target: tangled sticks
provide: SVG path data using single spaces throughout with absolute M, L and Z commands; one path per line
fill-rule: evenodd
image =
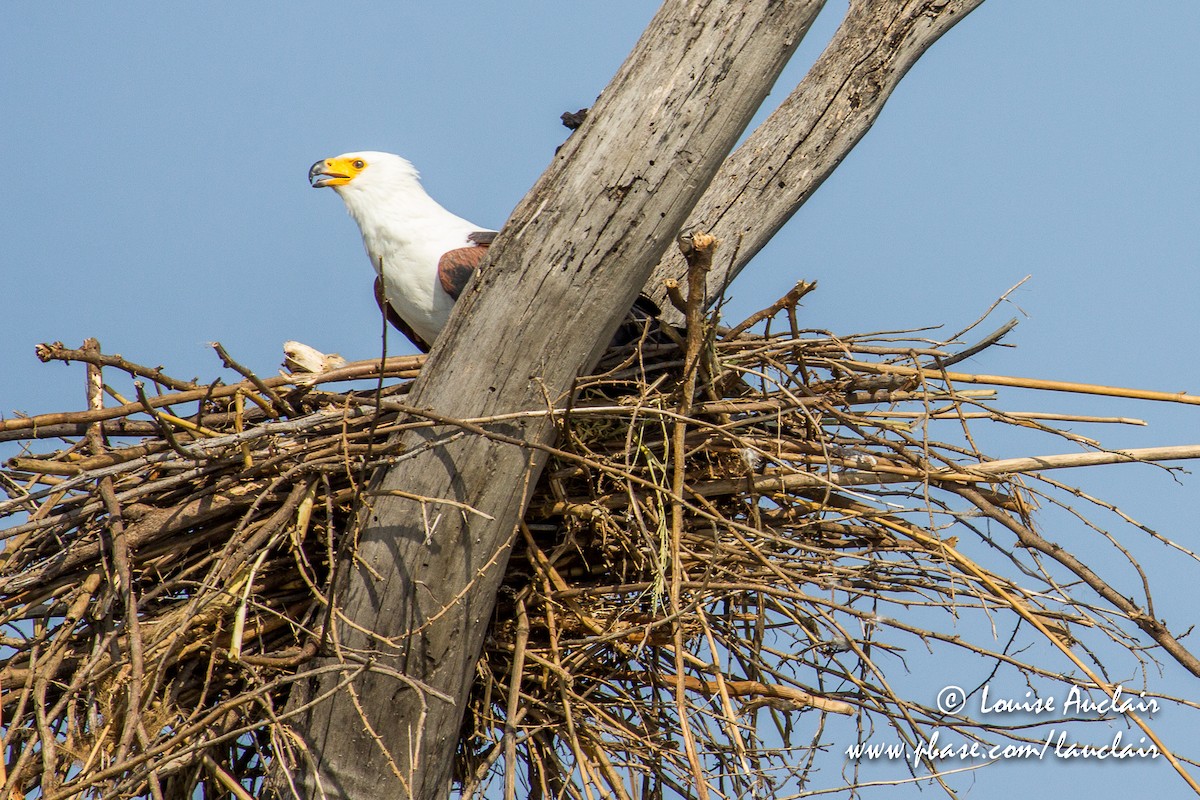
M 908 642 L 985 657 L 993 670 L 1105 692 L 1111 688 L 1074 655 L 1081 647 L 1141 665 L 1162 654 L 1197 672 L 1194 658 L 1146 608 L 1110 586 L 1095 568 L 1036 533 L 1031 508 L 1076 497 L 1041 472 L 1058 465 L 1198 457 L 1200 448 L 1110 452 L 1055 422 L 1129 423 L 1135 420 L 999 410 L 981 383 L 1192 402 L 1186 397 L 947 371 L 959 352 L 976 353 L 998 340 L 1007 327 L 972 347 L 898 336 L 835 336 L 798 327 L 797 303 L 811 287 L 804 284 L 742 325 L 724 330 L 694 313 L 679 342 L 613 350 L 572 402 L 521 413 L 553 415 L 561 434 L 519 531 L 459 745 L 458 779 L 469 794 L 520 770 L 534 794 L 584 796 L 586 786 L 628 797 L 633 782 L 687 793 L 697 771 L 723 775 L 728 794 L 797 787 L 820 764 L 826 720 L 854 714 L 915 743 L 947 723 L 978 738 L 1019 739 L 1025 734 L 991 721 L 952 717 L 897 689 L 894 654 Z M 272 758 L 296 755 L 282 712 L 291 683 L 308 675 L 315 654 L 337 654 L 346 677 L 370 666 L 370 656 L 338 647 L 335 566 L 353 555 L 355 520 L 372 501 L 370 475 L 407 454 L 396 450 L 394 432 L 421 425 L 451 436 L 503 436 L 504 418 L 454 420 L 404 404 L 422 356 L 357 362 L 314 373 L 259 377 L 217 349 L 239 382 L 198 385 L 102 352 L 94 342 L 77 351 L 45 344 L 42 359 L 86 363 L 89 409 L 0 421 L 0 439 L 25 445 L 2 472 L 0 583 L 5 634 L 0 646 L 4 795 L 191 797 L 198 789 L 253 797 Z M 1042 458 L 990 460 L 975 446 L 971 425 L 1032 427 L 1081 451 Z M 416 498 L 435 540 L 439 515 L 476 512 L 439 498 Z M 1020 636 L 1048 642 L 1069 659 L 1035 658 L 1003 642 Z

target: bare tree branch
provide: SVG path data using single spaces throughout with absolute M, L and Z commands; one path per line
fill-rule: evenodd
M 914 63 L 938 38 L 981 4 L 981 0 L 855 0 L 833 38 L 801 83 L 725 162 L 689 217 L 688 227 L 713 234 L 724 243 L 708 285 L 710 304 L 827 178 L 872 126 L 895 88 Z M 681 255 L 669 250 L 646 286 L 646 293 L 669 310 L 663 279 L 683 277 L 687 268 Z
M 822 4 L 813 0 L 672 2 L 664 4 L 588 117 L 513 215 L 493 247 L 489 266 L 462 299 L 411 394 L 411 403 L 461 418 L 562 403 L 580 371 L 593 365 L 651 271 L 773 84 Z M 378 497 L 371 506 L 343 595 L 342 614 L 331 633 L 341 649 L 375 659 L 458 699 L 453 706 L 428 699 L 380 673 L 371 673 L 297 720 L 297 730 L 320 761 L 297 778 L 305 797 L 445 796 L 464 705 L 518 520 L 545 457 L 478 436 L 442 442 L 443 429 L 410 433 L 407 445 L 423 451 L 388 473 L 380 488 L 461 502 L 495 519 L 452 512 L 429 513 L 427 506 L 396 495 Z M 547 442 L 555 429 L 543 419 L 503 425 L 508 434 L 533 442 Z

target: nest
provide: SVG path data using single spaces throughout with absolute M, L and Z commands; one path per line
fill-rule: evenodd
M 976 741 L 1029 741 L 1022 729 L 952 714 L 894 688 L 901 642 L 983 658 L 990 668 L 1103 693 L 1112 688 L 1076 657 L 1081 640 L 1103 640 L 1142 665 L 1153 657 L 1147 637 L 1170 653 L 1171 634 L 1148 629 L 1135 604 L 1093 575 L 1085 580 L 1105 601 L 1078 603 L 1063 576 L 1083 576 L 1086 565 L 1065 559 L 1032 526 L 1032 509 L 1061 495 L 1041 459 L 992 460 L 977 449 L 971 427 L 981 423 L 1036 429 L 1072 441 L 1071 464 L 1135 460 L 1053 427 L 1058 419 L 1121 423 L 1129 420 L 1001 411 L 984 382 L 1093 393 L 1094 388 L 951 373 L 953 363 L 997 343 L 1011 325 L 969 347 L 909 333 L 842 336 L 799 328 L 795 306 L 809 286 L 801 287 L 732 330 L 708 326 L 697 370 L 686 370 L 683 342 L 613 350 L 567 409 L 552 409 L 560 435 L 517 536 L 459 741 L 456 774 L 466 796 L 520 780 L 528 797 L 695 795 L 701 779 L 722 796 L 774 796 L 807 787 L 826 754 L 845 769 L 841 748 L 828 755 L 827 727 L 847 716 L 850 741 L 874 724 L 913 744 L 945 724 Z M 0 645 L 4 797 L 247 797 L 256 795 L 274 759 L 295 757 L 285 718 L 289 688 L 315 656 L 332 652 L 324 633 L 335 563 L 348 556 L 373 473 L 403 457 L 396 433 L 418 426 L 455 426 L 485 436 L 491 420 L 434 420 L 404 403 L 422 356 L 323 366 L 321 372 L 260 377 L 216 349 L 242 380 L 198 385 L 105 353 L 91 341 L 81 350 L 43 344 L 41 358 L 86 363 L 91 409 L 0 421 L 0 439 L 26 443 L 3 472 L 0 580 L 5 636 Z M 1020 636 L 1037 638 L 1071 657 L 1075 666 L 1052 668 L 1011 644 Z M 964 620 L 974 621 L 987 635 L 969 638 Z

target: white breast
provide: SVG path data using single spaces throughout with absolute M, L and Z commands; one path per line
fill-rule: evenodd
M 336 188 L 359 227 L 367 253 L 376 272 L 382 276 L 385 295 L 390 305 L 422 339 L 431 344 L 446 324 L 454 301 L 441 287 L 438 278 L 438 262 L 446 251 L 470 245 L 468 235 L 482 228 L 449 212 L 424 193 L 410 164 L 393 156 L 397 163 L 377 161 L 352 182 Z M 378 166 L 379 172 L 371 174 Z
M 437 269 L 438 261 L 446 251 L 469 244 L 465 234 L 432 238 L 420 237 L 414 240 L 400 241 L 386 235 L 367 235 L 364 231 L 364 245 L 376 271 L 383 279 L 385 296 L 392 307 L 413 329 L 415 333 L 427 342 L 432 343 L 448 320 L 454 301 L 442 288 L 439 282 Z

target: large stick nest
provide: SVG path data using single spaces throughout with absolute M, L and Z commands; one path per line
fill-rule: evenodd
M 736 329 L 709 328 L 694 371 L 686 370 L 683 342 L 613 350 L 566 410 L 547 408 L 561 431 L 516 539 L 460 740 L 457 776 L 468 793 L 520 776 L 528 795 L 584 797 L 595 788 L 621 796 L 695 795 L 698 773 L 721 796 L 784 794 L 807 785 L 840 715 L 858 720 L 840 740 L 866 739 L 873 724 L 912 744 L 945 724 L 973 740 L 1036 741 L 1022 729 L 937 710 L 930 697 L 908 697 L 892 685 L 904 645 L 982 657 L 990 669 L 1105 691 L 1080 664 L 1023 654 L 1018 643 L 1037 639 L 1066 653 L 1087 639 L 1147 661 L 1147 638 L 1186 665 L 1188 656 L 1169 632 L 1146 624 L 1140 607 L 1093 575 L 1086 605 L 1067 582 L 1087 567 L 1062 557 L 1034 530 L 1029 512 L 1055 484 L 1021 476 L 1040 465 L 990 459 L 977 449 L 969 426 L 983 420 L 1065 436 L 1103 456 L 1087 439 L 1053 429 L 1053 415 L 1006 413 L 993 407 L 991 390 L 965 390 L 947 368 L 998 340 L 1007 327 L 969 349 L 908 334 L 837 337 L 796 324 L 801 287 Z M 87 363 L 92 409 L 0 421 L 0 438 L 27 444 L 5 469 L 0 580 L 5 637 L 0 643 L 5 797 L 250 797 L 274 758 L 303 759 L 284 717 L 290 684 L 312 668 L 358 670 L 363 664 L 328 641 L 335 565 L 352 556 L 356 516 L 371 503 L 372 474 L 404 457 L 402 431 L 420 426 L 458 427 L 470 435 L 489 435 L 496 420 L 436 419 L 404 404 L 421 356 L 355 363 L 316 373 L 261 378 L 220 354 L 245 380 L 197 385 L 101 352 L 94 343 L 79 351 L 43 344 L 42 358 Z M 472 512 L 428 498 L 418 505 L 426 515 Z M 857 769 L 835 748 L 833 772 L 854 784 Z

